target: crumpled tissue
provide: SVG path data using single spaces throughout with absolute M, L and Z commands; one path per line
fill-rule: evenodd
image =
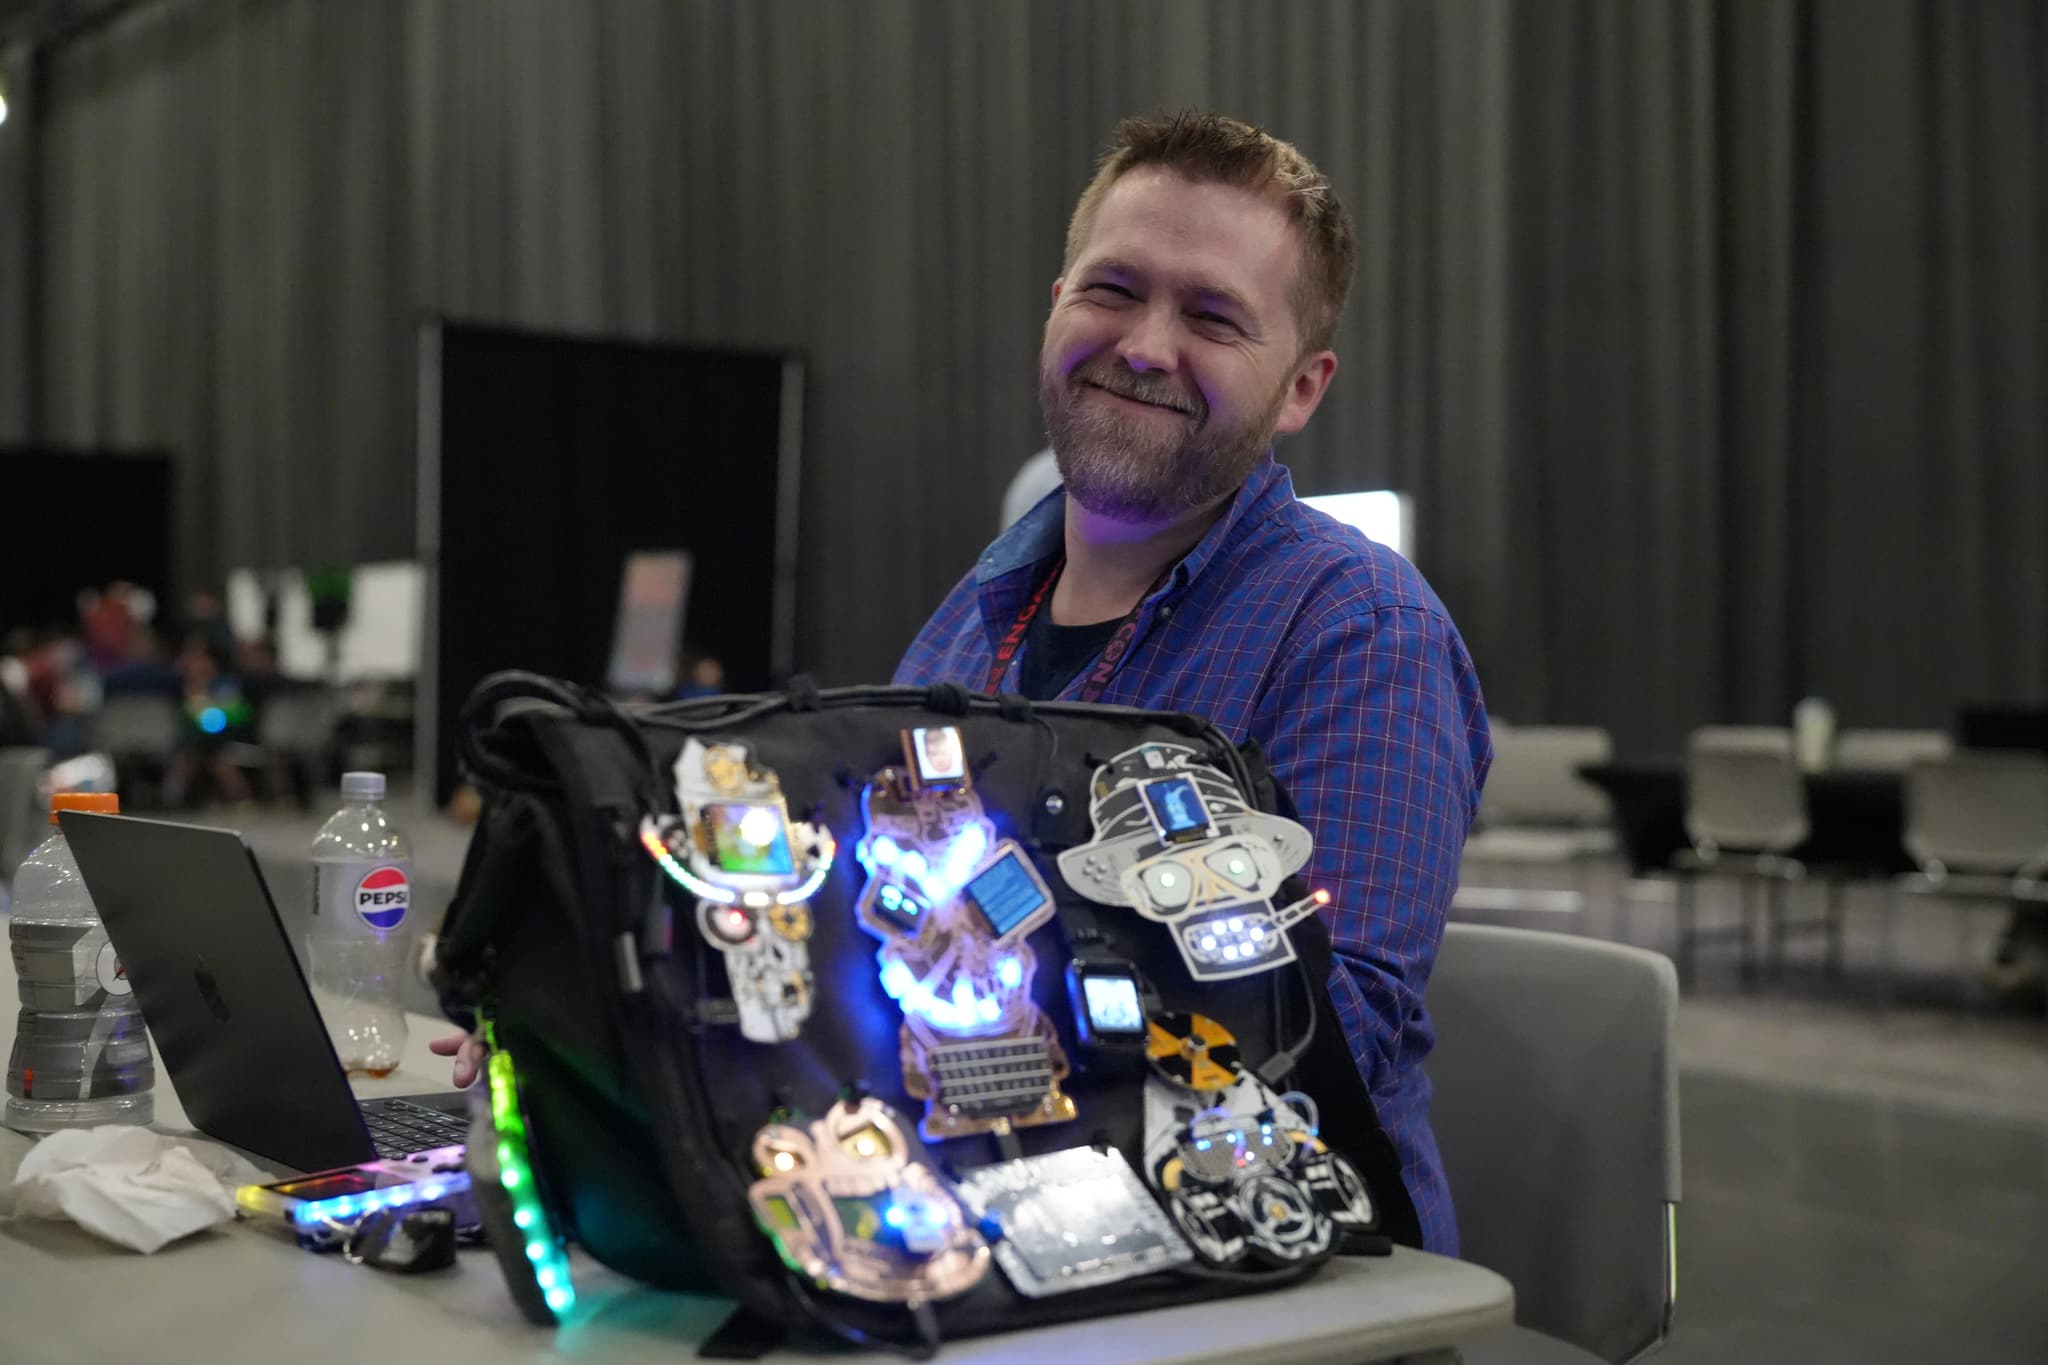
M 42 1139 L 23 1159 L 11 1186 L 0 1190 L 0 1215 L 68 1220 L 105 1240 L 145 1253 L 235 1217 L 234 1187 L 274 1179 L 234 1152 L 201 1140 L 169 1138 L 140 1127 L 112 1125 L 56 1132 Z

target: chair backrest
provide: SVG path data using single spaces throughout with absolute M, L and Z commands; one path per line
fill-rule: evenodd
M 1937 730 L 1881 729 L 1849 729 L 1840 731 L 1834 746 L 1833 764 L 1842 769 L 1903 772 L 1922 759 L 1943 757 L 1952 752 L 1953 744 L 1947 733 Z
M 2035 869 L 2048 862 L 2048 757 L 2016 751 L 1968 750 L 1916 763 L 1907 772 L 1905 791 L 1904 847 L 1924 869 L 2001 875 Z
M 1456 1206 L 1463 1258 L 1502 1273 L 1515 1287 L 1518 1322 L 1615 1362 L 1628 1361 L 1661 1341 L 1668 1330 L 1675 1280 L 1672 1212 L 1681 1195 L 1677 1080 L 1673 1040 L 1678 996 L 1676 975 L 1668 958 L 1644 950 L 1583 937 L 1454 922 L 1448 926 L 1425 998 L 1439 1039 L 1427 1065 L 1435 1090 L 1432 1120 Z
M 109 696 L 93 718 L 90 727 L 92 747 L 120 757 L 167 758 L 176 752 L 184 738 L 184 718 L 177 705 L 165 697 L 138 693 Z
M 1612 817 L 1607 795 L 1578 774 L 1581 766 L 1609 762 L 1614 750 L 1610 733 L 1598 727 L 1515 726 L 1493 730 L 1493 761 L 1481 799 L 1479 820 L 1486 827 L 1539 826 L 1580 826 L 1604 824 Z
M 1706 852 L 1786 853 L 1804 841 L 1810 831 L 1803 780 L 1795 767 L 1790 731 L 1775 727 L 1704 727 L 1691 735 L 1686 762 L 1685 826 L 1694 847 Z
M 0 882 L 10 881 L 17 866 L 38 841 L 38 835 L 46 830 L 47 812 L 40 809 L 37 800 L 37 777 L 50 762 L 49 751 L 34 747 L 0 747 Z
M 265 699 L 258 718 L 257 737 L 263 747 L 279 754 L 310 755 L 321 753 L 333 739 L 340 719 L 341 703 L 334 693 L 325 688 L 308 687 L 280 691 Z

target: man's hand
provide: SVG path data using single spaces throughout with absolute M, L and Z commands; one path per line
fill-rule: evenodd
M 458 1088 L 467 1088 L 477 1079 L 488 1051 L 482 1039 L 475 1035 L 457 1033 L 428 1041 L 429 1050 L 436 1055 L 455 1057 L 452 1084 Z

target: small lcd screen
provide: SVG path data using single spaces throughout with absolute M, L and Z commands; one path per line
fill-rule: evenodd
M 984 918 L 993 937 L 1001 938 L 1048 904 L 1048 899 L 1020 853 L 1012 847 L 995 863 L 969 881 L 965 888 L 966 896 Z
M 731 874 L 781 876 L 793 874 L 794 865 L 789 842 L 787 820 L 779 806 L 771 802 L 737 802 L 706 805 L 702 817 L 709 831 L 710 855 L 717 868 Z
M 1140 790 L 1148 810 L 1163 839 L 1169 843 L 1185 842 L 1205 837 L 1211 825 L 1209 814 L 1199 792 L 1190 778 L 1174 777 L 1147 782 Z
M 1141 1008 L 1137 984 L 1130 976 L 1091 975 L 1082 976 L 1082 986 L 1091 1029 L 1097 1032 L 1122 1033 L 1135 1033 L 1144 1031 L 1146 1024 Z
M 960 732 L 954 727 L 917 728 L 911 731 L 911 747 L 920 783 L 924 785 L 949 785 L 961 782 L 966 777 L 966 764 Z
M 877 913 L 898 927 L 914 933 L 922 922 L 929 907 L 915 895 L 893 884 L 883 883 L 878 889 L 874 903 Z
M 363 1193 L 397 1182 L 360 1171 L 345 1171 L 294 1181 L 281 1182 L 269 1187 L 274 1193 L 310 1202 Z

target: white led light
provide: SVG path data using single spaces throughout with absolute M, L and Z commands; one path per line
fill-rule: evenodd
M 754 806 L 746 811 L 740 820 L 738 832 L 746 843 L 757 848 L 764 848 L 772 844 L 780 830 L 781 823 L 776 811 L 766 806 Z

